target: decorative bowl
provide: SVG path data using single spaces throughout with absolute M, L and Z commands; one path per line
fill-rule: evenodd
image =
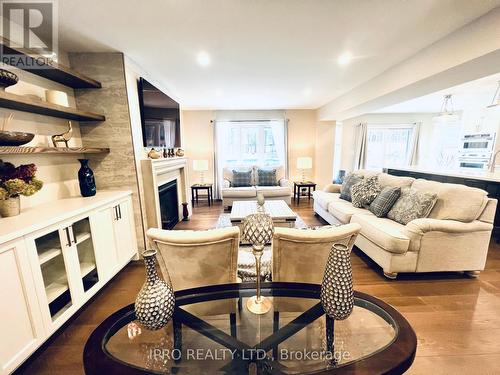
M 31 133 L 22 132 L 8 131 L 0 131 L 0 146 L 18 146 L 23 145 L 30 142 L 34 138 L 35 134 Z
M 19 78 L 17 75 L 9 71 L 4 69 L 0 69 L 0 89 L 3 90 L 7 87 L 14 85 L 18 82 Z

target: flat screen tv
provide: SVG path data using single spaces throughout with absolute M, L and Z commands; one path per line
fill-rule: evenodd
M 181 147 L 180 142 L 180 111 L 179 104 L 160 90 L 143 78 L 140 78 L 138 84 L 139 99 L 142 123 L 143 141 L 144 147 L 155 147 L 168 148 Z

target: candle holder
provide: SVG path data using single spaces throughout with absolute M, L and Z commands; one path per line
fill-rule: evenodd
M 243 238 L 247 241 L 252 244 L 252 251 L 256 261 L 256 270 L 257 282 L 256 295 L 248 299 L 246 304 L 249 311 L 255 314 L 264 314 L 270 310 L 272 305 L 271 300 L 261 295 L 261 259 L 265 245 L 271 241 L 274 231 L 274 227 L 271 216 L 265 213 L 263 209 L 246 217 L 243 222 Z

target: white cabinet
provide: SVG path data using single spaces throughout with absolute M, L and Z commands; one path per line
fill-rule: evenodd
M 2 302 L 0 308 L 0 320 L 2 324 L 2 331 L 0 343 L 0 373 L 5 374 L 9 373 L 13 370 L 42 343 L 45 338 L 45 334 L 35 287 L 23 239 L 0 245 L 0 298 Z
M 22 236 L 0 244 L 0 309 L 0 320 L 4 326 L 0 339 L 0 374 L 9 373 L 17 367 L 97 292 L 107 282 L 128 263 L 136 253 L 137 246 L 130 193 L 109 193 L 102 197 L 86 200 L 75 198 L 57 206 L 37 209 L 14 218 L 0 218 L 0 238 L 9 238 L 10 233 L 1 233 L 4 228 L 8 227 Z M 34 222 L 31 232 L 22 228 L 23 223 L 28 223 L 34 216 L 50 218 L 50 209 L 54 209 L 56 216 L 42 225 Z M 72 205 L 78 208 L 73 211 L 66 209 Z

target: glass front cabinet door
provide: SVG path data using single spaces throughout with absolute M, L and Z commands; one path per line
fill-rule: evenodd
M 36 281 L 38 295 L 44 317 L 45 324 L 50 327 L 56 329 L 71 316 L 83 300 L 88 300 L 87 294 L 92 294 L 99 282 L 99 272 L 96 260 L 95 250 L 88 216 L 65 224 L 61 226 L 56 226 L 34 235 L 27 242 L 28 246 L 34 247 L 30 252 L 33 275 Z

